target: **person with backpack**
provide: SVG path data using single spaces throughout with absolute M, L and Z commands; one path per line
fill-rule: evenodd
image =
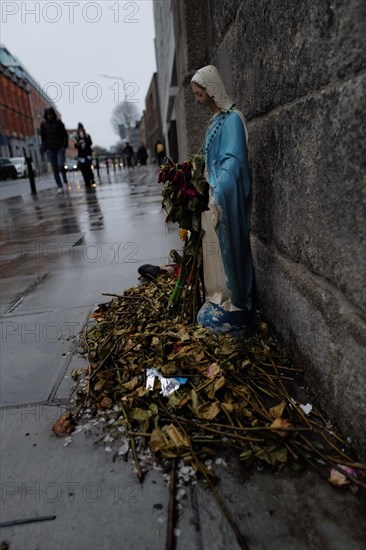
M 82 174 L 85 184 L 86 188 L 91 188 L 94 183 L 94 177 L 92 169 L 92 140 L 90 136 L 86 131 L 82 123 L 79 122 L 76 136 L 75 147 L 78 152 L 78 166 Z

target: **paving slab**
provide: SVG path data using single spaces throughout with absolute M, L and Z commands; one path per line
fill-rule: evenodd
M 16 309 L 17 313 L 31 312 L 62 307 L 70 307 L 93 306 L 99 303 L 110 301 L 111 297 L 103 296 L 103 293 L 122 294 L 125 289 L 138 284 L 138 267 L 141 263 L 156 262 L 160 264 L 166 262 L 166 258 L 158 258 L 154 257 L 142 262 L 124 262 L 122 267 L 117 262 L 104 266 L 100 264 L 89 267 L 92 262 L 82 259 L 82 266 L 76 269 L 75 264 L 72 269 L 54 271 L 30 293 L 26 295 Z M 100 249 L 92 248 L 98 253 Z M 106 256 L 110 250 L 105 250 Z M 108 276 L 105 275 L 108 270 Z
M 344 492 L 332 486 L 321 478 L 313 469 L 297 475 L 286 469 L 276 474 L 266 471 L 248 470 L 235 460 L 230 460 L 227 467 L 217 467 L 216 471 L 220 477 L 218 488 L 219 493 L 229 508 L 247 543 L 250 550 L 274 549 L 303 550 L 314 549 L 345 550 L 363 550 L 366 538 L 366 509 L 365 500 L 355 498 L 350 491 Z M 199 515 L 203 548 L 225 548 L 236 549 L 240 548 L 229 525 L 207 487 L 200 484 L 194 489 L 196 504 Z
M 70 308 L 50 311 L 43 313 L 3 317 L 0 322 L 1 334 L 1 360 L 0 364 L 1 374 L 0 401 L 1 406 L 18 405 L 28 403 L 47 401 L 59 376 L 60 370 L 65 369 L 71 352 L 73 339 L 81 332 L 90 308 Z
M 2 521 L 46 515 L 56 515 L 56 521 L 5 528 L 1 530 L 1 538 L 11 540 L 11 550 L 87 550 L 94 548 L 109 550 L 116 548 L 136 550 L 159 550 L 165 547 L 168 488 L 160 472 L 150 468 L 142 484 L 137 481 L 130 455 L 128 463 L 119 458 L 115 461 L 105 450 L 106 444 L 85 433 L 73 434 L 71 444 L 65 447 L 65 439 L 52 435 L 51 428 L 54 421 L 66 410 L 66 405 L 50 406 L 36 404 L 1 411 L 2 442 Z M 249 548 L 255 550 L 305 550 L 309 549 L 342 550 L 363 550 L 366 533 L 364 500 L 355 498 L 350 492 L 341 492 L 320 479 L 316 473 L 310 470 L 300 475 L 285 470 L 275 475 L 269 472 L 247 471 L 235 459 L 227 459 L 227 466 L 214 466 L 221 480 L 216 488 L 224 500 L 247 542 Z M 185 487 L 186 493 L 180 500 L 177 550 L 239 549 L 235 535 L 207 486 L 200 484 Z
M 117 548 L 133 550 L 159 550 L 165 546 L 167 509 L 169 496 L 167 484 L 162 481 L 162 473 L 151 469 L 142 484 L 138 482 L 130 461 L 126 463 L 120 458 L 114 463 L 111 456 L 105 452 L 103 443 L 95 445 L 94 440 L 81 433 L 72 437 L 72 443 L 64 448 L 64 439 L 52 435 L 51 429 L 54 422 L 64 410 L 63 406 L 34 405 L 10 410 L 2 410 L 2 456 L 2 485 L 1 514 L 3 522 L 35 516 L 56 515 L 55 521 L 10 527 L 0 529 L 0 540 L 11 540 L 11 550 L 103 550 Z M 182 532 L 180 549 L 196 550 L 193 522 L 187 513 L 182 515 Z
M 31 288 L 40 281 L 45 274 L 41 274 L 37 276 L 31 275 L 18 275 L 17 280 L 16 291 L 14 287 L 14 282 L 12 278 L 2 278 L 0 281 L 0 315 L 2 315 L 9 311 L 27 292 Z

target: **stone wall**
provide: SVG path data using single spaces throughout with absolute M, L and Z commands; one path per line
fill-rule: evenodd
M 365 290 L 365 181 L 366 145 L 365 139 L 366 37 L 366 3 L 362 0 L 275 0 L 207 0 L 201 3 L 186 0 L 175 6 L 175 30 L 180 25 L 180 37 L 177 41 L 177 60 L 181 86 L 179 98 L 178 132 L 182 159 L 201 142 L 209 113 L 203 115 L 194 104 L 187 75 L 209 62 L 217 65 L 232 95 L 247 117 L 254 194 L 252 234 L 257 300 L 266 318 L 287 344 L 297 364 L 304 367 L 309 384 L 318 401 L 346 435 L 350 435 L 362 455 L 366 457 L 366 431 Z M 190 16 L 197 8 L 200 3 L 200 19 L 193 15 L 193 25 Z M 211 23 L 207 25 L 205 15 Z

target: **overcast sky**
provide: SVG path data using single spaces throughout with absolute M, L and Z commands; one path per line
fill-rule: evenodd
M 94 143 L 108 148 L 119 140 L 113 130 L 110 121 L 114 105 L 126 98 L 135 102 L 141 114 L 144 107 L 146 95 L 153 73 L 156 69 L 154 43 L 153 0 L 119 1 L 102 0 L 97 2 L 79 1 L 1 1 L 1 43 L 13 53 L 54 101 L 67 128 L 75 128 L 78 122 L 82 122 L 92 137 Z M 102 78 L 101 74 L 119 77 L 124 80 Z

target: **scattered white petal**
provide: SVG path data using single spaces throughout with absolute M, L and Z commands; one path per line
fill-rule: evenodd
M 179 488 L 176 494 L 176 499 L 179 500 L 184 497 L 186 493 L 185 489 L 181 488 Z
M 305 405 L 301 404 L 299 406 L 304 412 L 307 415 L 309 415 L 313 407 L 313 406 L 309 403 Z
M 105 452 L 109 453 L 112 452 L 112 448 L 108 446 L 106 447 L 105 448 Z
M 126 442 L 125 440 L 120 448 L 119 447 L 118 454 L 119 456 L 123 455 L 127 453 L 129 449 L 129 443 L 126 439 Z
M 72 441 L 72 437 L 68 436 L 69 437 L 66 437 L 64 441 L 64 445 L 63 446 L 65 447 L 71 444 Z
M 174 530 L 174 534 L 177 538 L 178 537 L 181 535 L 181 529 L 177 528 L 175 528 Z

